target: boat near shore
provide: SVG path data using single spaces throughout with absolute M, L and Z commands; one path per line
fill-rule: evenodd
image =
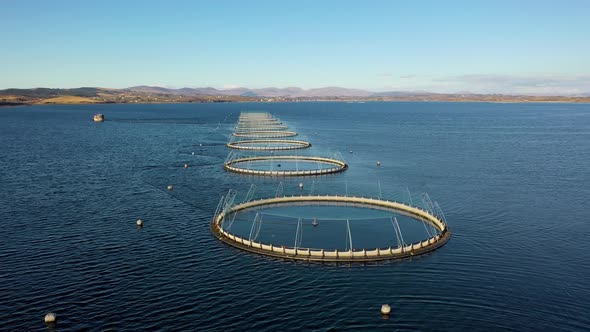
M 97 114 L 95 114 L 93 118 L 94 122 L 104 122 L 105 119 L 103 114 L 99 113 Z

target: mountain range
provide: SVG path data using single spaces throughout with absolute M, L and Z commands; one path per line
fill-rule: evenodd
M 426 91 L 397 91 L 375 92 L 359 89 L 354 89 L 338 87 L 327 87 L 311 89 L 304 89 L 297 87 L 278 88 L 274 87 L 255 89 L 241 87 L 228 89 L 218 89 L 211 87 L 202 87 L 190 88 L 186 87 L 177 89 L 164 87 L 143 85 L 126 88 L 125 90 L 136 92 L 164 94 L 192 96 L 206 95 L 213 96 L 233 96 L 256 97 L 274 97 L 297 98 L 318 98 L 341 97 L 396 97 L 444 95 L 479 95 L 484 96 L 500 94 L 481 94 L 463 91 L 450 94 L 440 93 L 434 93 Z M 566 96 L 567 97 L 590 97 L 590 93 L 586 93 Z
M 376 94 L 369 91 L 357 89 L 350 89 L 338 87 L 328 87 L 312 89 L 307 90 L 297 87 L 278 88 L 272 87 L 257 89 L 251 89 L 242 87 L 229 89 L 216 89 L 211 87 L 199 88 L 185 88 L 175 89 L 163 87 L 142 85 L 127 88 L 126 90 L 137 92 L 141 92 L 180 95 L 189 95 L 193 96 L 197 95 L 236 96 L 259 97 L 287 97 L 291 98 L 308 97 L 368 97 Z

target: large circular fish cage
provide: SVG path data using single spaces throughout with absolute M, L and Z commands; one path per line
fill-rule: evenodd
M 443 217 L 418 207 L 399 202 L 370 198 L 343 196 L 313 196 L 306 195 L 269 198 L 245 202 L 222 209 L 218 209 L 210 225 L 211 231 L 218 239 L 231 246 L 253 253 L 288 259 L 299 260 L 329 262 L 365 262 L 406 258 L 423 254 L 438 249 L 450 239 L 451 233 Z M 318 247 L 300 247 L 302 237 L 309 236 L 316 231 L 323 231 L 331 238 L 337 238 L 341 235 L 331 231 L 326 233 L 327 229 L 320 229 L 326 225 L 313 219 L 313 224 L 304 224 L 299 217 L 294 236 L 295 240 L 292 246 L 279 243 L 273 243 L 274 235 L 267 237 L 266 242 L 259 237 L 261 225 L 276 225 L 281 224 L 281 219 L 265 217 L 265 220 L 257 213 L 247 236 L 243 231 L 241 237 L 234 224 L 236 217 L 239 213 L 251 213 L 267 209 L 303 207 L 306 211 L 318 206 L 339 209 L 343 208 L 368 209 L 377 212 L 416 220 L 424 225 L 428 224 L 432 231 L 422 240 L 411 242 L 397 241 L 398 245 L 383 247 L 376 245 L 374 237 L 380 234 L 369 234 L 365 236 L 371 244 L 362 248 L 356 248 L 352 246 L 353 239 L 348 220 L 342 224 L 348 226 L 347 238 L 350 237 L 350 246 L 343 250 Z M 401 231 L 396 217 L 392 217 L 390 233 L 395 232 L 395 237 L 401 236 Z
M 322 175 L 341 172 L 347 169 L 348 165 L 343 161 L 336 159 L 322 157 L 304 156 L 258 156 L 254 157 L 246 157 L 233 159 L 228 161 L 224 164 L 224 168 L 228 171 L 249 175 L 266 176 L 307 176 Z M 295 169 L 290 168 L 295 164 Z
M 291 140 L 286 140 L 271 139 L 267 140 L 252 140 L 236 141 L 227 143 L 227 147 L 234 149 L 248 150 L 263 151 L 286 150 L 304 149 L 309 147 L 312 145 L 310 143 L 305 141 Z
M 238 137 L 249 138 L 275 138 L 290 137 L 297 136 L 297 133 L 292 131 L 249 131 L 245 132 L 235 132 L 231 135 Z

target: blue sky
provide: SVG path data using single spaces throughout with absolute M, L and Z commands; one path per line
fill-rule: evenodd
M 590 93 L 590 1 L 253 1 L 50 1 L 0 0 L 1 11 L 0 32 L 0 88 L 101 86 L 119 88 L 142 84 L 181 87 L 211 86 L 218 88 L 244 86 L 253 88 L 297 86 L 307 88 L 338 86 L 379 91 L 402 90 L 424 90 L 438 92 L 456 92 L 463 91 L 493 93 L 573 94 Z

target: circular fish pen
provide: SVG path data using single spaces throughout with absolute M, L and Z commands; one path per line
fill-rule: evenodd
M 297 133 L 292 131 L 249 131 L 245 132 L 235 132 L 231 135 L 238 137 L 249 138 L 275 138 L 290 137 L 297 136 Z
M 255 125 L 282 125 L 282 122 L 276 119 L 267 119 L 263 120 L 246 120 L 240 121 L 239 120 L 238 125 L 252 126 Z
M 279 119 L 271 117 L 272 118 L 261 117 L 263 118 L 253 118 L 251 119 L 247 118 L 241 119 L 237 122 L 240 123 L 260 123 L 277 124 L 281 124 L 281 122 Z
M 239 132 L 260 131 L 278 131 L 287 130 L 289 126 L 281 125 L 268 125 L 258 124 L 254 124 L 250 126 L 242 125 L 240 125 L 236 127 L 236 131 Z
M 249 150 L 263 151 L 286 150 L 304 149 L 309 147 L 312 145 L 310 143 L 305 141 L 291 140 L 252 140 L 236 141 L 227 143 L 227 147 L 234 149 Z
M 420 255 L 442 247 L 450 238 L 451 234 L 441 210 L 434 212 L 404 203 L 371 198 L 344 196 L 320 196 L 307 195 L 269 198 L 243 202 L 232 206 L 228 198 L 222 198 L 210 226 L 212 233 L 224 243 L 246 251 L 269 256 L 298 260 L 330 262 L 364 262 L 397 259 Z M 424 227 L 424 237 L 411 235 L 417 231 L 408 231 L 407 225 L 411 220 L 416 221 L 417 227 Z M 320 209 L 328 209 L 325 217 L 311 217 L 320 214 Z M 372 213 L 374 218 L 364 219 L 358 216 Z M 353 217 L 351 218 L 337 218 L 339 214 Z M 381 237 L 390 239 L 379 243 Z
M 257 156 L 255 157 L 246 157 L 231 159 L 225 162 L 224 167 L 227 171 L 249 175 L 268 176 L 307 176 L 322 175 L 341 172 L 347 169 L 348 165 L 344 161 L 336 159 L 322 157 L 304 156 Z

